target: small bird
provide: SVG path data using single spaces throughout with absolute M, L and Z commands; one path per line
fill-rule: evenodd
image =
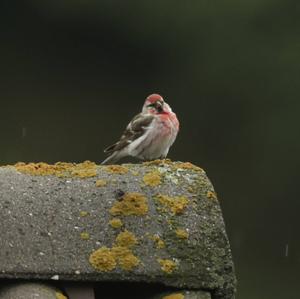
M 131 156 L 143 160 L 150 160 L 166 158 L 170 147 L 175 141 L 179 128 L 179 122 L 175 114 L 170 107 L 159 94 L 151 94 L 146 99 L 141 112 L 133 118 L 126 128 L 119 141 L 105 149 L 104 152 L 110 155 L 101 163 L 104 164 L 114 163 L 124 157 Z

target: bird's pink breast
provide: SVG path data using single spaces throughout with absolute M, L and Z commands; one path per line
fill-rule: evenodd
M 177 118 L 175 113 L 171 112 L 170 114 L 170 112 L 166 112 L 166 113 L 161 114 L 161 119 L 166 125 L 167 126 L 174 126 L 178 131 L 179 129 L 179 122 Z

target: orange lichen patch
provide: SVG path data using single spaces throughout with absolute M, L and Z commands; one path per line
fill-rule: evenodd
M 174 163 L 173 167 L 176 169 L 188 169 L 198 171 L 203 171 L 203 169 L 189 162 L 176 162 L 178 163 Z
M 139 265 L 140 261 L 132 252 L 129 248 L 121 246 L 114 246 L 111 250 L 115 257 L 119 266 L 124 270 L 129 271 L 133 269 L 135 267 Z
M 115 256 L 113 252 L 109 248 L 105 247 L 102 247 L 92 253 L 89 258 L 89 261 L 93 268 L 97 269 L 95 270 L 106 272 L 111 271 L 116 268 L 117 264 Z
M 169 159 L 165 159 L 159 160 L 161 159 L 157 159 L 152 161 L 143 162 L 143 165 L 149 165 L 147 166 L 154 165 L 168 164 L 172 164 L 172 161 Z
M 161 270 L 169 274 L 173 272 L 177 267 L 176 263 L 174 261 L 167 259 L 159 259 L 157 260 L 161 267 Z
M 182 213 L 187 206 L 189 202 L 188 198 L 184 196 L 179 196 L 171 197 L 166 195 L 158 194 L 155 198 L 156 200 L 166 208 L 167 208 L 174 214 L 178 214 Z
M 127 247 L 121 246 L 113 246 L 111 250 L 112 250 L 112 252 L 116 259 L 118 259 L 127 255 L 133 252 Z
M 140 261 L 136 256 L 131 253 L 129 254 L 128 254 L 123 257 L 119 258 L 118 263 L 123 270 L 125 270 L 129 271 L 133 269 L 133 268 L 138 266 L 140 262 Z
M 83 233 L 80 233 L 80 238 L 84 240 L 89 240 L 90 238 L 90 237 L 89 233 L 85 232 L 81 232 Z
M 93 177 L 97 175 L 97 168 L 95 163 L 94 162 L 86 161 L 84 162 L 79 164 L 75 164 L 72 170 L 71 169 L 71 174 L 72 176 L 76 176 L 82 178 Z
M 175 294 L 171 294 L 163 297 L 162 299 L 183 299 L 186 297 L 181 293 L 173 293 Z
M 177 229 L 175 232 L 178 238 L 183 239 L 187 239 L 189 236 L 189 234 L 186 230 L 182 229 Z
M 28 174 L 35 175 L 59 175 L 63 173 L 65 171 L 73 166 L 73 164 L 69 163 L 65 163 L 59 162 L 53 165 L 49 165 L 49 164 L 43 162 L 35 163 L 28 163 L 28 164 L 21 162 L 18 163 L 14 165 L 14 166 L 17 171 Z
M 107 165 L 109 166 L 105 166 L 105 170 L 111 173 L 118 174 L 126 174 L 128 172 L 128 168 L 120 165 Z
M 37 163 L 28 163 L 28 164 L 20 162 L 14 165 L 16 170 L 22 173 L 33 175 L 54 175 L 58 177 L 70 177 L 74 176 L 84 178 L 92 177 L 97 175 L 97 169 L 95 163 L 89 161 L 85 161 L 85 162 L 77 164 L 73 163 L 58 162 L 53 165 L 48 164 L 43 162 Z
M 159 171 L 155 170 L 155 171 L 150 172 L 144 175 L 143 180 L 144 184 L 152 187 L 159 186 L 157 185 L 161 184 L 161 175 Z
M 121 220 L 122 219 L 116 218 L 114 218 L 110 220 L 109 223 L 113 228 L 119 228 L 123 226 L 123 224 Z
M 60 292 L 56 292 L 55 295 L 56 295 L 56 299 L 69 299 L 65 296 Z
M 150 236 L 150 240 L 151 239 L 155 242 L 156 248 L 160 249 L 165 248 L 165 242 L 161 239 L 159 235 L 152 235 L 154 236 Z
M 137 216 L 145 215 L 148 211 L 148 205 L 147 198 L 143 195 L 139 193 L 126 193 L 121 199 L 120 201 L 116 201 L 111 209 L 110 208 L 110 213 L 113 215 L 122 215 L 126 216 L 133 215 L 139 215 Z
M 137 240 L 134 234 L 126 230 L 123 232 L 119 233 L 119 234 L 116 239 L 116 244 L 119 246 L 124 247 L 128 247 L 128 248 L 133 246 L 137 244 Z
M 90 214 L 86 211 L 80 211 L 79 215 L 80 213 L 80 217 L 85 217 L 89 215 Z
M 107 182 L 107 181 L 100 179 L 96 181 L 95 184 L 97 187 L 101 187 L 106 186 Z
M 131 270 L 139 265 L 140 261 L 133 253 L 128 247 L 119 246 L 115 246 L 110 249 L 106 247 L 102 247 L 91 254 L 89 260 L 90 264 L 97 270 L 106 272 L 111 271 L 115 269 L 117 265 L 122 269 L 127 271 L 131 271 Z
M 206 195 L 208 197 L 206 198 L 213 199 L 217 199 L 217 196 L 215 192 L 213 191 L 208 191 Z

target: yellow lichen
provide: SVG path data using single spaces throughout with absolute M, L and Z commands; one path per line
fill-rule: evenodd
M 110 210 L 111 215 L 122 215 L 126 216 L 133 215 L 145 215 L 148 211 L 148 204 L 147 200 L 145 196 L 139 193 L 126 193 L 121 199 L 120 201 L 116 201 L 113 206 Z
M 124 230 L 126 231 L 119 233 L 119 234 L 116 238 L 116 243 L 118 246 L 125 247 L 131 247 L 137 244 L 137 240 L 134 234 L 128 231 L 129 230 Z
M 217 196 L 215 192 L 213 191 L 208 191 L 206 195 L 208 197 L 206 198 L 213 199 L 217 199 Z
M 109 223 L 113 228 L 121 228 L 119 227 L 123 226 L 123 224 L 121 220 L 122 219 L 116 218 L 114 218 L 110 220 Z
M 165 248 L 165 242 L 161 239 L 159 235 L 152 235 L 154 236 L 150 236 L 150 240 L 151 239 L 155 242 L 156 248 L 160 249 Z
M 86 211 L 80 211 L 80 217 L 85 217 L 89 215 L 90 214 Z
M 127 248 L 129 247 L 119 246 L 113 246 L 111 250 L 115 258 L 118 259 L 123 257 L 127 255 L 132 253 L 131 249 Z
M 97 180 L 95 184 L 96 184 L 97 187 L 101 187 L 106 186 L 107 182 L 107 181 L 100 179 L 98 180 Z
M 75 164 L 75 165 L 71 171 L 71 175 L 74 176 L 76 176 L 82 178 L 93 177 L 97 175 L 97 168 L 95 163 L 94 162 L 86 161 L 84 162 L 79 164 Z
M 115 256 L 113 252 L 109 248 L 105 247 L 101 247 L 90 255 L 89 260 L 90 264 L 97 270 L 106 272 L 111 271 L 116 268 L 117 264 Z
M 105 167 L 105 170 L 111 173 L 120 174 L 126 174 L 128 172 L 128 168 L 120 165 L 109 165 Z
M 66 169 L 73 166 L 71 163 L 57 163 L 54 165 L 50 165 L 46 163 L 42 162 L 36 163 L 28 163 L 28 164 L 21 162 L 18 163 L 13 166 L 15 167 L 17 171 L 28 174 L 35 175 L 56 175 L 61 173 Z
M 155 198 L 156 200 L 166 208 L 167 208 L 174 214 L 178 214 L 182 213 L 187 206 L 189 202 L 188 198 L 184 196 L 179 196 L 171 197 L 166 195 L 158 194 Z
M 89 233 L 85 232 L 81 232 L 83 233 L 80 233 L 80 238 L 84 240 L 89 240 L 90 236 Z
M 159 171 L 153 171 L 144 175 L 143 180 L 144 184 L 152 187 L 159 186 L 157 185 L 161 184 L 161 173 L 160 175 Z
M 149 165 L 147 166 L 154 165 L 168 164 L 172 164 L 172 161 L 169 159 L 165 159 L 159 160 L 161 159 L 157 159 L 155 160 L 143 162 L 144 165 Z
M 139 265 L 140 261 L 132 252 L 129 248 L 121 246 L 114 246 L 111 250 L 115 257 L 119 266 L 124 270 L 129 271 L 133 269 L 135 267 Z
M 139 265 L 140 261 L 136 256 L 131 253 L 130 253 L 119 259 L 118 262 L 121 268 L 124 270 L 130 271 L 131 270 Z
M 115 243 L 112 248 L 102 247 L 91 254 L 89 260 L 90 264 L 98 271 L 111 271 L 118 266 L 122 269 L 127 271 L 131 271 L 135 267 L 137 267 L 140 263 L 139 258 L 134 255 L 131 249 L 134 246 L 138 243 L 137 239 L 134 234 L 127 230 L 123 230 L 125 231 L 119 233 L 115 240 Z M 131 194 L 124 195 L 121 202 L 126 202 L 125 206 L 123 205 L 119 206 L 119 205 L 113 207 L 111 213 L 122 214 L 127 215 L 131 215 L 135 213 L 141 214 L 141 200 L 142 202 L 142 206 L 146 205 L 147 209 L 144 207 L 142 210 L 142 214 L 149 209 L 145 197 L 140 194 L 130 193 Z M 121 220 L 118 218 L 114 218 L 110 220 L 110 225 L 115 228 L 121 227 L 123 225 Z M 135 206 L 135 210 L 132 206 L 131 205 Z
M 162 299 L 183 299 L 186 297 L 181 293 L 173 293 L 175 294 L 171 294 L 163 297 Z
M 116 245 L 111 248 L 103 247 L 92 253 L 89 260 L 92 266 L 99 271 L 110 271 L 114 269 L 117 265 L 122 269 L 127 271 L 131 271 L 135 267 L 139 265 L 140 261 L 133 253 L 130 247 L 134 246 L 137 242 L 135 236 L 131 233 L 127 231 L 124 231 L 117 236 L 116 241 Z
M 69 299 L 65 296 L 60 292 L 56 292 L 55 295 L 56 295 L 56 299 Z
M 192 186 L 190 186 L 187 188 L 188 192 L 193 193 L 195 193 L 195 188 Z
M 35 163 L 31 163 L 25 164 L 27 163 L 20 162 L 14 165 L 16 170 L 22 173 L 33 175 L 54 175 L 58 177 L 71 177 L 73 176 L 77 177 L 84 178 L 92 177 L 97 175 L 97 168 L 95 163 L 89 161 L 85 161 L 85 162 L 77 164 L 73 163 L 58 162 L 53 165 L 48 164 L 43 162 Z
M 186 230 L 182 229 L 177 229 L 175 232 L 178 238 L 183 239 L 187 239 L 189 236 L 189 234 Z
M 169 274 L 173 272 L 177 267 L 176 263 L 174 261 L 167 259 L 159 259 L 157 260 L 161 267 L 161 270 Z
M 196 171 L 203 171 L 203 169 L 189 162 L 176 162 L 178 163 L 174 163 L 173 168 L 176 169 L 188 169 Z

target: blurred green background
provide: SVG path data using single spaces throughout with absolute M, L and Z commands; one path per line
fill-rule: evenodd
M 299 187 L 299 172 L 300 52 L 300 2 L 290 0 L 200 1 L 156 1 L 36 0 L 26 1 L 0 0 L 1 43 L 0 52 L 0 98 L 1 102 L 0 163 L 5 164 L 21 161 L 43 161 L 47 162 L 92 160 L 98 163 L 104 159 L 103 148 L 116 141 L 132 116 L 140 111 L 146 96 L 153 92 L 161 93 L 176 113 L 181 122 L 181 131 L 169 155 L 172 160 L 190 161 L 204 168 L 213 182 L 220 198 L 234 257 L 239 284 L 237 299 L 299 299 L 300 288 Z

